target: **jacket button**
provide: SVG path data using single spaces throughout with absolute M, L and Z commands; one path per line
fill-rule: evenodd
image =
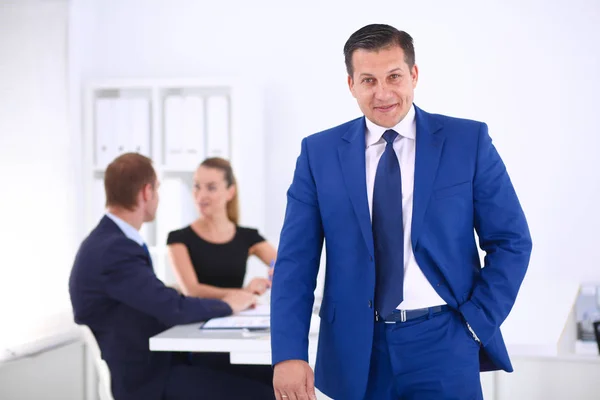
M 370 261 L 373 262 L 373 256 L 370 256 Z
M 370 299 L 368 302 L 369 308 L 372 308 L 372 302 Z

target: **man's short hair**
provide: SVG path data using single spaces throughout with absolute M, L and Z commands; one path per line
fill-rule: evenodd
M 137 153 L 126 153 L 121 155 L 111 162 L 106 169 L 104 178 L 104 182 L 106 197 L 106 207 L 115 206 L 122 207 L 131 211 L 135 210 L 137 203 L 137 198 L 140 191 L 148 184 L 154 186 L 157 178 L 156 173 L 152 165 L 152 160 L 149 158 Z
M 411 70 L 415 63 L 415 55 L 413 39 L 407 32 L 401 31 L 389 25 L 381 24 L 372 24 L 363 27 L 351 35 L 345 44 L 344 49 L 344 53 L 346 68 L 349 76 L 353 78 L 353 72 L 352 57 L 355 50 L 362 49 L 372 51 L 377 51 L 395 45 L 401 47 L 404 53 L 405 61 Z

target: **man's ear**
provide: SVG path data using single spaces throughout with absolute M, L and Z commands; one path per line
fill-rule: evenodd
M 411 76 L 413 84 L 413 88 L 416 88 L 418 81 L 418 74 L 419 76 L 418 66 L 415 64 L 411 70 Z
M 141 199 L 145 202 L 147 202 L 152 199 L 153 193 L 153 188 L 151 184 L 146 184 L 141 191 L 142 198 Z
M 351 93 L 353 97 L 356 97 L 354 91 L 354 81 L 352 77 L 353 76 L 348 75 L 347 80 L 348 86 Z

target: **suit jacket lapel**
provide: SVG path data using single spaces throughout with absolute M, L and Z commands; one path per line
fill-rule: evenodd
M 359 226 L 371 256 L 374 254 L 370 213 L 368 205 L 366 182 L 365 149 L 365 122 L 364 117 L 357 120 L 342 137 L 343 141 L 338 148 L 338 153 L 344 180 Z
M 431 194 L 445 138 L 442 129 L 442 125 L 430 115 L 415 106 L 416 116 L 416 147 L 413 204 L 413 213 L 411 241 L 414 250 L 423 226 L 424 217 Z
M 97 229 L 104 233 L 104 231 L 115 233 L 119 234 L 127 238 L 127 236 L 115 222 L 110 218 L 108 216 L 104 215 L 96 229 Z M 153 270 L 153 264 L 152 259 L 149 253 L 148 253 L 140 246 L 144 254 L 148 260 L 149 265 Z M 130 239 L 134 243 L 138 246 L 138 243 Z

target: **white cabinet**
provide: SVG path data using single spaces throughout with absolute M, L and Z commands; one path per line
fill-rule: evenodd
M 199 161 L 206 157 L 205 146 L 206 141 L 205 116 L 205 98 L 199 95 L 169 95 L 164 98 L 164 116 L 165 164 L 172 168 L 189 169 L 193 169 L 198 165 Z M 229 139 L 230 133 L 228 130 L 221 133 Z
M 147 156 L 151 156 L 150 142 L 151 128 L 150 100 L 146 98 L 127 99 L 128 105 L 128 111 L 130 112 L 128 120 L 128 125 L 130 130 L 129 141 L 125 143 L 126 151 L 136 152 Z
M 105 167 L 117 156 L 126 152 L 137 152 L 152 158 L 161 184 L 159 206 L 156 221 L 143 227 L 142 234 L 149 246 L 158 276 L 170 284 L 173 278 L 166 261 L 166 239 L 169 231 L 186 226 L 198 216 L 192 197 L 193 172 L 206 157 L 219 156 L 230 160 L 237 176 L 240 193 L 241 224 L 265 230 L 265 171 L 264 144 L 260 98 L 255 98 L 260 89 L 232 79 L 152 79 L 147 80 L 114 80 L 88 83 L 85 88 L 83 133 L 85 181 L 85 220 L 88 231 L 94 227 L 104 212 L 105 201 L 103 183 Z
M 229 132 L 229 102 L 227 96 L 210 96 L 208 99 L 207 110 L 207 114 L 211 116 L 208 120 L 207 139 L 209 156 L 228 158 L 229 156 L 229 135 L 226 134 Z
M 104 169 L 115 157 L 126 152 L 137 152 L 147 156 L 151 156 L 151 112 L 150 108 L 151 90 L 104 90 L 100 89 L 95 91 L 91 102 L 91 106 L 88 110 L 91 118 L 94 167 L 98 170 Z

